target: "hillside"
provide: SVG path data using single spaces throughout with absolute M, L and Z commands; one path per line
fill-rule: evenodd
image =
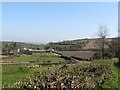
M 92 39 L 85 45 L 86 46 L 82 48 L 85 50 L 88 49 L 86 50 L 91 49 L 100 49 L 100 46 L 98 46 L 97 41 L 97 39 Z M 108 46 L 113 39 L 117 39 L 115 38 L 107 38 L 106 41 L 108 43 L 105 44 L 105 48 L 108 48 Z
M 55 42 L 51 42 L 46 45 L 45 48 L 52 48 L 59 51 L 73 51 L 84 50 L 88 50 L 93 49 L 91 50 L 96 49 L 94 50 L 99 49 L 101 48 L 96 44 L 96 40 L 98 39 L 79 39 L 77 40 L 72 40 L 59 42 L 53 43 Z M 113 39 L 115 38 L 107 38 L 106 40 L 108 43 Z M 105 48 L 108 48 L 108 46 L 106 43 Z
M 23 42 L 0 42 L 0 45 L 2 45 L 2 49 L 6 48 L 6 45 L 9 46 L 15 44 L 16 43 L 16 46 L 17 48 L 32 48 L 32 49 L 38 49 L 39 48 L 39 49 L 43 49 L 44 48 L 44 45 L 41 44 L 42 45 L 32 44 L 32 43 L 23 43 Z M 2 44 L 1 44 L 2 43 Z
M 57 42 L 56 43 L 52 42 L 48 43 L 45 47 L 47 49 L 48 48 L 52 48 L 58 51 L 73 51 L 82 50 L 84 46 L 85 48 L 86 44 L 87 44 L 92 40 L 88 39 L 78 39 L 76 40 L 71 40 L 67 41 Z
M 26 47 L 25 48 L 40 49 L 47 49 L 52 48 L 57 51 L 73 51 L 86 50 L 95 49 L 99 49 L 100 47 L 96 44 L 96 40 L 98 39 L 79 39 L 75 40 L 69 40 L 58 42 L 50 42 L 47 44 L 40 44 L 40 45 L 28 43 L 18 42 L 2 42 L 2 48 L 5 48 L 6 44 L 9 46 L 10 46 L 10 44 L 16 43 L 17 47 L 22 48 Z M 107 42 L 109 42 L 113 39 L 115 38 L 107 38 L 107 40 L 106 38 Z M 105 49 L 106 48 L 109 46 L 105 45 Z

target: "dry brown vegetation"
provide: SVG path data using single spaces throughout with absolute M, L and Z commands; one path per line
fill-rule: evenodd
M 94 54 L 94 52 L 90 51 L 60 51 L 61 54 L 69 56 L 78 58 L 79 59 L 85 59 L 89 60 L 92 59 L 92 58 Z

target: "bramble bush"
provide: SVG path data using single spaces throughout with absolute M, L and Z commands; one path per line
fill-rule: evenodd
M 36 72 L 34 75 L 34 77 L 29 77 L 27 81 L 28 82 L 22 82 L 14 87 L 17 87 L 25 89 L 31 88 L 34 89 L 48 89 L 53 88 L 62 89 L 67 88 L 65 89 L 76 88 L 100 88 L 111 88 L 110 83 L 111 85 L 111 80 L 112 81 L 114 80 L 115 83 L 117 83 L 117 78 L 115 72 L 116 72 L 113 67 L 113 63 L 114 64 L 112 60 L 103 60 L 99 61 L 95 61 L 88 63 L 82 64 L 78 64 L 72 65 L 66 68 L 64 68 L 54 71 L 48 73 L 46 72 L 42 73 L 40 72 Z M 112 83 L 112 85 L 114 85 L 114 88 L 118 88 L 116 84 Z M 109 83 L 106 82 L 110 81 L 109 82 Z M 109 84 L 108 86 L 106 85 Z M 110 79 L 111 78 L 113 79 Z

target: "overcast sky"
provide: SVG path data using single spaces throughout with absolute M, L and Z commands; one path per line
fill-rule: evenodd
M 71 2 L 57 3 L 52 2 L 50 3 L 41 3 L 43 2 L 35 3 L 31 2 L 15 3 L 11 3 L 5 2 L 7 3 L 3 3 L 2 7 L 3 23 L 3 35 L 2 33 L 3 40 L 28 42 L 45 43 L 53 41 L 69 40 L 74 39 L 87 38 L 91 38 L 96 37 L 96 34 L 98 30 L 99 24 L 106 24 L 109 30 L 109 36 L 112 37 L 116 37 L 118 32 L 118 3 L 116 2 L 105 2 L 101 3 L 97 2 L 96 3 L 92 2 L 90 3 L 84 2 L 75 3 Z

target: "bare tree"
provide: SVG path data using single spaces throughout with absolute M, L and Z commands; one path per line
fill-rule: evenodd
M 98 30 L 97 34 L 98 38 L 96 41 L 96 43 L 99 47 L 101 51 L 102 57 L 104 59 L 105 48 L 106 42 L 107 44 L 107 39 L 106 38 L 108 35 L 108 27 L 107 29 L 106 25 L 104 25 L 100 24 Z

